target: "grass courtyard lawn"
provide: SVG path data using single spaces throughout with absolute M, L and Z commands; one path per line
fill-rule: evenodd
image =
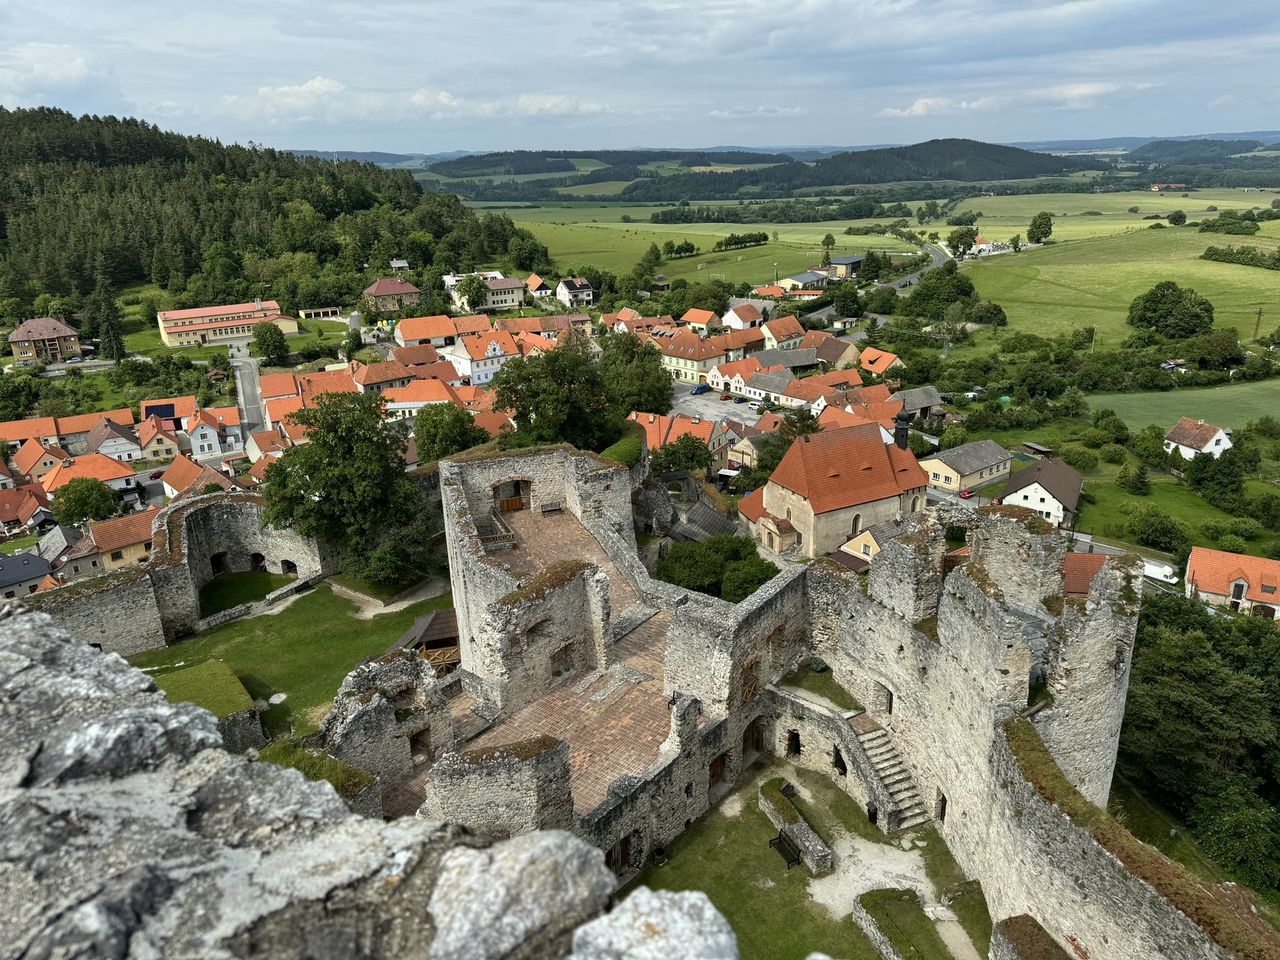
M 361 661 L 384 652 L 421 614 L 452 605 L 450 593 L 368 620 L 354 620 L 356 606 L 323 584 L 278 613 L 232 622 L 162 650 L 150 651 L 130 658 L 130 662 L 156 676 L 212 659 L 224 660 L 236 673 L 252 697 L 263 700 L 280 691 L 288 697 L 264 713 L 263 720 L 270 736 L 314 731 L 343 678 Z
M 0 554 L 13 555 L 21 551 L 25 551 L 33 547 L 38 543 L 39 538 L 35 533 L 0 542 Z
M 1280 297 L 1280 272 L 1198 259 L 1208 246 L 1243 242 L 1269 251 L 1277 246 L 1276 237 L 1262 233 L 1252 237 L 1229 237 L 1200 233 L 1193 227 L 1158 230 L 1145 229 L 1125 234 L 1057 243 L 1038 249 L 966 262 L 963 267 L 983 297 L 1001 304 L 1009 316 L 1009 328 L 1049 336 L 1092 325 L 1098 327 L 1098 346 L 1115 347 L 1133 331 L 1125 324 L 1130 301 L 1160 281 L 1172 279 L 1208 298 L 1214 304 L 1216 325 L 1236 328 L 1244 338 L 1252 337 L 1258 308 L 1269 312 Z M 1276 323 L 1264 315 L 1264 328 L 1273 329 Z
M 1135 431 L 1153 423 L 1169 429 L 1182 416 L 1205 420 L 1220 426 L 1236 429 L 1265 415 L 1277 415 L 1280 411 L 1280 379 L 1258 381 L 1182 390 L 1136 393 L 1092 395 L 1088 399 L 1093 409 L 1112 408 Z
M 260 600 L 273 591 L 291 582 L 295 578 L 285 575 L 262 572 L 244 571 L 221 574 L 205 585 L 200 592 L 200 605 L 201 615 L 206 617 L 242 604 Z
M 232 668 L 222 660 L 210 659 L 196 665 L 156 677 L 156 682 L 171 702 L 191 702 L 209 711 L 219 718 L 254 708 L 254 702 Z
M 951 854 L 945 842 L 933 825 L 920 831 L 920 838 L 926 844 L 922 851 L 926 872 L 939 898 L 947 901 L 981 956 L 988 955 L 992 929 L 992 922 L 980 884 L 975 880 L 968 880 Z
M 784 677 L 781 683 L 785 686 L 795 687 L 820 696 L 834 704 L 840 709 L 849 711 L 862 709 L 861 705 L 842 687 L 835 681 L 832 671 L 828 668 L 819 672 L 812 669 L 806 660 L 796 670 Z
M 918 896 L 913 890 L 881 889 L 863 894 L 859 899 L 881 931 L 890 941 L 904 960 L 953 960 L 953 956 L 942 940 L 933 923 L 924 912 Z
M 194 360 L 207 360 L 219 355 L 226 356 L 226 347 L 191 347 L 173 350 L 163 344 L 157 323 L 143 323 L 141 300 L 148 297 L 156 299 L 159 311 L 171 308 L 172 300 L 168 293 L 155 284 L 139 284 L 122 289 L 118 298 L 121 314 L 126 349 L 131 352 L 153 357 L 171 354 L 182 354 Z M 124 302 L 135 299 L 139 301 L 134 303 Z
M 374 583 L 355 576 L 343 573 L 331 576 L 330 580 L 342 586 L 354 591 L 385 602 L 421 582 L 420 580 L 398 584 L 386 584 Z
M 789 870 L 780 855 L 767 845 L 777 832 L 757 806 L 753 792 L 744 798 L 740 814 L 729 818 L 717 807 L 696 822 L 672 845 L 666 865 L 649 867 L 636 882 L 660 890 L 703 890 L 733 927 L 743 960 L 799 960 L 818 950 L 843 960 L 877 960 L 879 954 L 850 919 L 836 920 L 808 896 L 810 876 L 803 866 Z

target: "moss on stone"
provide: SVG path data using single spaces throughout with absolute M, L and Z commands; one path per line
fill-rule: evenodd
M 940 643 L 938 629 L 938 616 L 935 614 L 919 621 L 914 625 L 914 629 L 923 635 L 935 644 Z
M 262 761 L 297 770 L 310 780 L 329 782 L 342 797 L 349 800 L 357 796 L 375 780 L 374 775 L 307 746 L 296 740 L 286 738 L 269 743 L 259 754 Z
M 458 755 L 461 762 L 469 765 L 480 766 L 497 761 L 510 760 L 524 762 L 535 758 L 557 747 L 562 741 L 552 736 L 543 734 L 509 744 L 463 752 Z
M 776 777 L 765 782 L 760 788 L 762 796 L 773 808 L 784 822 L 790 824 L 801 822 L 802 818 L 799 812 L 789 798 L 782 791 L 786 780 L 781 777 Z
M 1041 603 L 1046 611 L 1056 617 L 1062 614 L 1064 607 L 1064 599 L 1061 595 L 1056 594 L 1043 597 Z
M 568 560 L 551 564 L 536 574 L 523 586 L 499 599 L 498 604 L 509 607 L 540 599 L 551 591 L 567 585 L 572 579 L 590 568 L 589 564 L 579 560 Z
M 1035 919 L 1025 914 L 1004 919 L 998 925 L 998 930 L 1015 951 L 1020 960 L 1070 960 L 1070 955 L 1058 945 Z

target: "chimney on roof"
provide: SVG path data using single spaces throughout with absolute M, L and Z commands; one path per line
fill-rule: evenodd
M 894 423 L 894 444 L 905 451 L 909 448 L 910 418 L 906 411 L 902 410 L 896 415 Z

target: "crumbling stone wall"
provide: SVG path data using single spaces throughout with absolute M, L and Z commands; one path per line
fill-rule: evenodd
M 462 823 L 491 837 L 502 839 L 521 833 L 545 829 L 572 829 L 575 820 L 570 785 L 569 744 L 551 737 L 541 737 L 489 750 L 446 754 L 432 767 L 425 801 L 417 816 L 435 820 Z
M 100 646 L 104 650 L 127 656 L 165 646 L 165 628 L 157 601 L 151 572 L 144 569 L 132 569 L 78 581 L 56 589 L 31 595 L 23 600 L 30 608 L 47 613 L 59 626 L 84 643 Z
M 496 845 L 444 824 L 410 819 L 384 823 L 353 815 L 328 784 L 305 781 L 300 773 L 226 753 L 211 715 L 189 704 L 169 704 L 149 679 L 117 658 L 95 654 L 40 614 L 0 621 L 0 720 L 8 734 L 0 747 L 0 826 L 7 868 L 0 872 L 0 939 L 14 955 L 120 957 L 141 951 L 166 957 L 346 960 L 352 957 L 510 960 L 563 957 L 572 949 L 577 960 L 604 960 L 613 944 L 653 943 L 652 927 L 667 956 L 695 950 L 710 960 L 733 960 L 737 954 L 728 927 L 702 894 L 646 894 L 603 918 L 615 881 L 599 852 L 566 832 L 535 832 Z
M 428 763 L 454 744 L 452 716 L 431 665 L 411 651 L 399 651 L 356 667 L 343 681 L 320 728 L 325 751 L 390 783 L 401 779 L 421 764 Z

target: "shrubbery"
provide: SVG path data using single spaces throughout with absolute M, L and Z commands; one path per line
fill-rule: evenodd
M 758 556 L 755 543 L 749 538 L 722 535 L 698 542 L 674 543 L 657 565 L 656 575 L 666 582 L 721 598 L 734 603 L 740 602 L 778 573 L 778 567 Z

